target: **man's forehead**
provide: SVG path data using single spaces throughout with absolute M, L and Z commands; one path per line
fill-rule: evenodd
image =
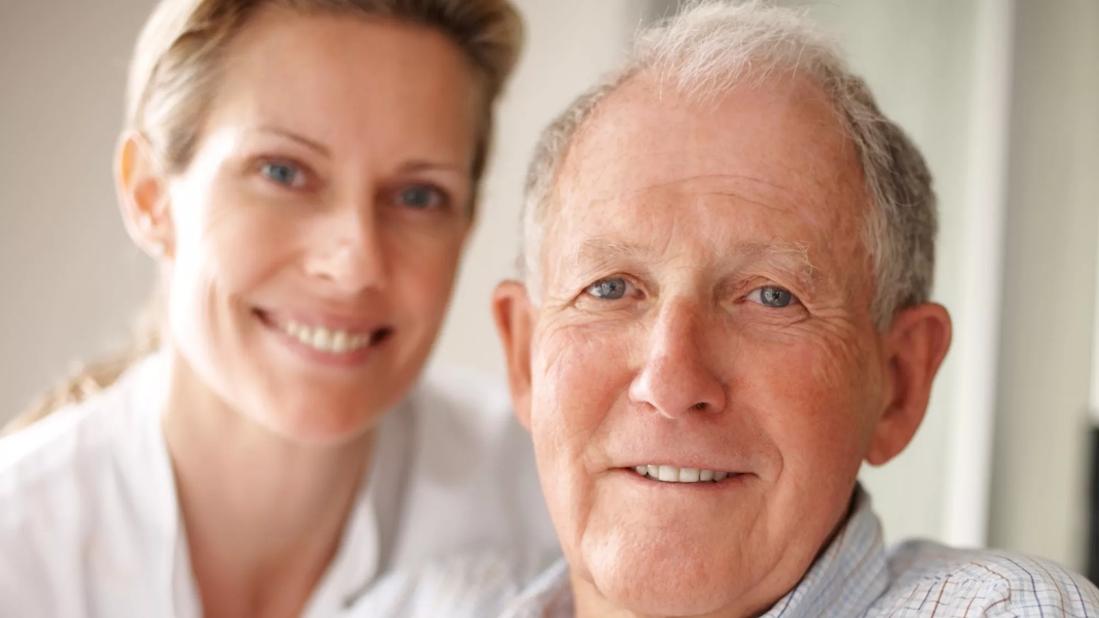
M 783 212 L 831 234 L 852 232 L 866 205 L 860 165 L 851 143 L 823 94 L 811 82 L 792 86 L 785 82 L 734 89 L 719 101 L 696 101 L 665 89 L 651 80 L 636 77 L 608 96 L 578 131 L 556 178 L 548 219 L 564 217 L 574 221 L 618 217 L 644 216 L 649 207 L 678 209 L 703 197 Z
M 570 182 L 561 183 L 548 229 L 555 251 L 564 251 L 575 255 L 594 238 L 609 247 L 629 248 L 618 255 L 639 255 L 644 247 L 652 257 L 672 246 L 677 239 L 692 239 L 682 247 L 702 256 L 708 251 L 730 252 L 735 248 L 745 257 L 761 257 L 795 253 L 803 255 L 819 252 L 831 243 L 834 232 L 848 233 L 855 231 L 851 221 L 843 221 L 849 209 L 832 203 L 825 192 L 800 190 L 787 184 L 760 177 L 731 174 L 709 174 L 682 178 L 653 185 L 617 187 Z
M 805 79 L 775 82 L 752 82 L 711 100 L 700 100 L 672 91 L 649 77 L 634 77 L 606 97 L 576 133 L 557 177 L 556 188 L 561 195 L 577 192 L 596 199 L 635 190 L 655 189 L 693 178 L 738 177 L 755 185 L 755 190 L 805 194 L 802 201 L 814 195 L 833 193 L 861 180 L 861 168 L 846 132 L 821 90 Z
M 622 182 L 583 182 L 584 176 L 562 176 L 558 183 L 556 201 L 560 207 L 568 208 L 571 218 L 587 218 L 625 207 L 629 207 L 643 215 L 645 210 L 675 208 L 683 209 L 700 205 L 719 207 L 723 205 L 735 209 L 735 205 L 752 206 L 780 213 L 795 214 L 805 205 L 810 213 L 828 210 L 828 205 L 823 199 L 824 191 L 804 191 L 794 183 L 785 182 L 783 178 L 742 174 L 730 169 L 729 173 L 703 173 L 675 176 L 671 174 L 658 179 L 632 178 Z M 599 176 L 599 171 L 594 169 L 585 177 L 589 180 Z

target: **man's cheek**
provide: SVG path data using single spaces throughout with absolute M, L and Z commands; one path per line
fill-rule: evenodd
M 591 430 L 598 426 L 613 403 L 628 385 L 629 375 L 625 338 L 600 329 L 569 327 L 550 332 L 542 339 L 540 348 L 543 352 L 533 368 L 540 414 L 552 414 L 554 421 L 567 425 L 569 434 Z

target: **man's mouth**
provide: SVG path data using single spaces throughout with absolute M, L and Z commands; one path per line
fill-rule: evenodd
M 632 469 L 639 475 L 657 481 L 671 483 L 714 483 L 722 481 L 731 476 L 736 476 L 736 474 L 725 471 L 683 467 L 661 464 L 651 464 L 647 465 L 639 465 Z

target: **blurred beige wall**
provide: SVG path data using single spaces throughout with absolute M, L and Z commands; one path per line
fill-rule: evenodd
M 82 0 L 51 0 L 44 2 L 0 1 L 0 289 L 4 290 L 0 307 L 0 422 L 17 411 L 79 361 L 124 344 L 133 318 L 147 290 L 151 267 L 131 246 L 120 223 L 114 202 L 111 169 L 112 152 L 122 116 L 123 86 L 131 46 L 151 4 L 150 0 L 114 0 L 93 3 Z
M 1002 330 L 990 535 L 991 544 L 1056 559 L 1082 570 L 1086 553 L 1085 514 L 1089 464 L 1087 411 L 1089 390 L 1091 353 L 1099 233 L 1099 1 L 1067 0 L 1058 2 L 1018 2 L 1011 123 Z

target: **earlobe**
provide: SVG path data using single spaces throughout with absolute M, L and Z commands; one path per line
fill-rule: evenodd
M 886 393 L 885 407 L 876 424 L 866 459 L 872 465 L 883 465 L 901 452 L 913 438 L 925 414 L 934 378 L 949 348 L 951 337 L 951 320 L 945 308 L 938 304 L 927 303 L 904 309 L 896 315 L 886 337 Z
M 498 285 L 493 294 L 493 315 L 505 357 L 511 394 L 517 417 L 521 424 L 529 430 L 530 425 L 531 363 L 530 349 L 533 323 L 532 307 L 525 286 L 517 281 L 504 281 Z
M 138 247 L 155 259 L 171 257 L 173 253 L 173 236 L 166 180 L 148 141 L 139 132 L 129 131 L 122 136 L 117 149 L 115 170 L 116 188 L 121 212 L 127 232 Z

